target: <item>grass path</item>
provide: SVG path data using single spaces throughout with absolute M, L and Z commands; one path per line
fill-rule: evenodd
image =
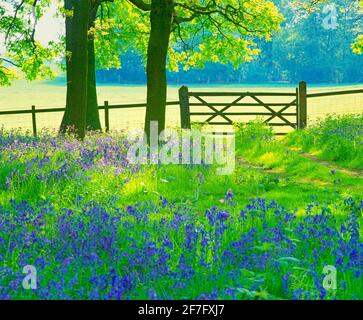
M 260 181 L 277 181 L 266 193 L 266 197 L 273 196 L 282 192 L 284 199 L 300 207 L 309 196 L 318 196 L 329 201 L 329 199 L 345 198 L 363 193 L 363 176 L 359 170 L 345 169 L 322 160 L 311 157 L 296 150 L 286 147 L 280 141 L 276 141 L 262 144 L 252 142 L 248 147 L 244 146 L 238 152 L 237 162 L 240 167 L 244 167 L 261 175 Z
M 344 168 L 326 160 L 319 159 L 318 157 L 312 154 L 308 153 L 300 152 L 299 154 L 303 157 L 307 159 L 315 162 L 324 166 L 333 171 L 340 172 L 344 174 L 352 177 L 363 178 L 363 170 L 356 169 L 352 169 Z
M 333 182 L 327 181 L 319 180 L 315 178 L 306 177 L 304 178 L 298 177 L 297 178 L 295 174 L 287 172 L 285 168 L 279 167 L 264 166 L 263 164 L 257 164 L 248 161 L 242 157 L 239 157 L 237 161 L 240 165 L 244 166 L 251 170 L 256 170 L 260 172 L 265 175 L 272 177 L 272 176 L 280 180 L 281 179 L 289 180 L 293 179 L 297 183 L 307 184 L 309 185 L 314 184 L 320 187 L 322 186 L 333 185 Z

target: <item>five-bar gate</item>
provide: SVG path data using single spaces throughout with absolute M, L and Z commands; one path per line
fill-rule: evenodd
M 301 82 L 294 92 L 289 93 L 283 92 L 191 92 L 184 86 L 180 88 L 179 93 L 181 120 L 181 126 L 185 129 L 190 129 L 192 118 L 198 117 L 199 121 L 211 125 L 222 126 L 231 125 L 235 122 L 239 122 L 243 121 L 243 117 L 251 118 L 262 117 L 266 123 L 274 127 L 304 128 L 307 122 L 306 99 L 306 82 Z M 278 132 L 276 134 L 285 134 Z

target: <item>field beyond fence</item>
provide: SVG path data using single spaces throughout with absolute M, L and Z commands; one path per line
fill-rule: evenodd
M 167 103 L 167 126 L 179 126 L 186 127 L 190 126 L 190 122 L 207 122 L 217 131 L 226 131 L 232 122 L 242 122 L 249 121 L 258 117 L 263 119 L 274 127 L 276 133 L 284 134 L 298 127 L 304 127 L 306 123 L 312 123 L 330 113 L 343 114 L 363 112 L 363 88 L 356 88 L 334 87 L 334 90 L 306 88 L 306 84 L 302 81 L 297 89 L 291 88 L 283 90 L 271 89 L 264 91 L 236 89 L 225 87 L 216 91 L 211 91 L 215 88 L 202 89 L 182 87 L 185 89 L 179 91 L 173 90 L 172 98 Z M 28 107 L 5 107 L 0 105 L 0 125 L 6 129 L 15 128 L 21 128 L 25 130 L 31 130 L 35 134 L 40 128 L 48 128 L 53 129 L 59 126 L 65 107 L 53 106 L 46 107 L 37 105 L 29 101 L 32 105 Z M 102 126 L 106 131 L 131 128 L 142 128 L 145 115 L 146 102 L 116 104 L 106 100 L 99 107 Z M 184 104 L 179 103 L 184 100 Z

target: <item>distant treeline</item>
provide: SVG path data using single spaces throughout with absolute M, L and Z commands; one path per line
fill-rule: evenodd
M 359 13 L 358 2 L 349 0 L 340 0 L 335 2 L 335 7 L 322 7 L 320 12 L 316 12 L 303 16 L 299 16 L 281 1 L 279 6 L 286 19 L 280 33 L 270 42 L 260 42 L 261 53 L 253 62 L 243 64 L 236 71 L 231 65 L 207 64 L 203 70 L 193 70 L 168 73 L 169 83 L 174 84 L 186 83 L 221 84 L 248 82 L 252 83 L 265 82 L 287 82 L 294 83 L 303 80 L 313 83 L 363 83 L 363 57 L 352 53 L 351 45 L 362 30 L 362 17 Z M 121 59 L 123 68 L 116 70 L 98 70 L 97 77 L 99 83 L 146 83 L 145 67 L 141 56 L 128 51 Z

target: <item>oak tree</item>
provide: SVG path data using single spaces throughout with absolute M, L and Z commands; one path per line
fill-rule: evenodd
M 192 67 L 202 67 L 205 62 L 211 62 L 231 63 L 236 67 L 250 60 L 260 52 L 254 39 L 259 38 L 270 39 L 274 32 L 278 31 L 283 18 L 272 1 L 263 0 L 152 0 L 127 0 L 136 8 L 136 12 L 123 4 L 121 10 L 128 10 L 129 14 L 138 15 L 140 23 L 136 28 L 135 33 L 140 39 L 136 44 L 146 53 L 147 77 L 147 107 L 145 121 L 145 131 L 149 133 L 151 121 L 157 121 L 161 132 L 165 127 L 166 100 L 167 92 L 166 69 L 167 64 L 176 71 L 181 65 L 186 69 Z
M 101 130 L 96 85 L 95 27 L 98 17 L 98 13 L 103 4 L 109 2 L 113 2 L 113 0 L 86 0 L 82 1 L 72 0 L 64 0 L 65 22 L 66 30 L 65 39 L 66 61 L 67 91 L 66 104 L 66 108 L 61 125 L 61 132 L 67 131 L 70 127 L 74 129 L 81 139 L 83 138 L 87 130 Z
M 28 80 L 32 80 L 50 78 L 54 77 L 55 73 L 52 64 L 53 60 L 60 54 L 61 48 L 58 43 L 51 41 L 45 45 L 39 42 L 36 36 L 37 23 L 47 9 L 50 3 L 50 0 L 9 0 L 5 1 L 0 1 L 0 38 L 3 43 L 2 53 L 0 53 L 0 85 L 10 85 L 11 81 L 19 77 L 17 70 L 20 70 Z

